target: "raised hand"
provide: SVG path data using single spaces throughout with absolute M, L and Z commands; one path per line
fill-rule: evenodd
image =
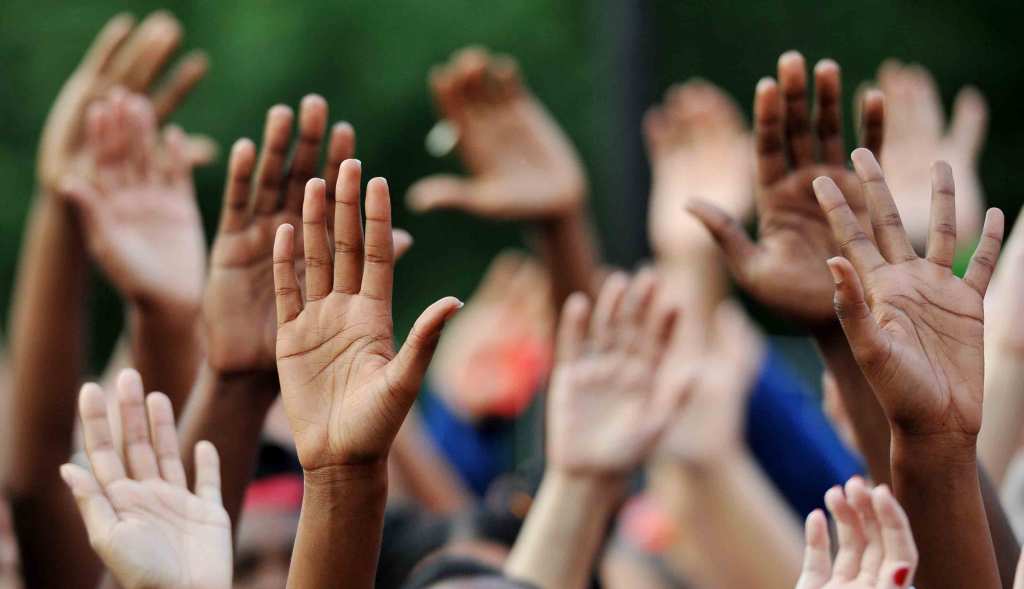
M 998 255 L 1003 234 L 1003 215 L 995 208 L 987 213 L 982 239 L 962 280 L 951 272 L 957 236 L 953 178 L 949 165 L 939 161 L 932 168 L 932 209 L 927 257 L 918 258 L 902 226 L 900 216 L 877 161 L 868 150 L 853 151 L 853 162 L 864 189 L 878 246 L 868 238 L 835 181 L 825 176 L 814 180 L 814 190 L 834 232 L 836 242 L 842 244 L 842 255 L 827 262 L 834 276 L 836 309 L 852 350 L 894 428 L 913 435 L 952 434 L 973 440 L 980 428 L 984 373 L 983 348 L 983 299 Z
M 132 16 L 123 13 L 111 19 L 99 34 L 83 60 L 65 84 L 49 114 L 43 130 L 37 166 L 38 178 L 43 191 L 56 193 L 64 176 L 71 169 L 84 144 L 86 111 L 92 101 L 104 95 L 117 85 L 134 92 L 147 92 L 180 43 L 182 32 L 179 22 L 167 12 L 159 11 L 151 14 L 136 27 Z M 151 93 L 157 117 L 162 121 L 175 110 L 206 73 L 208 66 L 205 54 L 196 50 L 181 59 L 163 84 Z M 189 159 L 194 163 L 212 158 L 212 151 L 201 141 L 193 144 L 188 153 Z
M 748 128 L 735 102 L 719 88 L 706 81 L 694 79 L 670 88 L 661 104 L 650 108 L 644 117 L 644 132 L 652 173 L 652 189 L 648 220 L 651 244 L 660 259 L 686 256 L 695 244 L 707 240 L 706 232 L 695 219 L 687 218 L 681 207 L 694 198 L 704 198 L 736 218 L 743 219 L 750 213 L 753 204 L 754 182 L 752 143 Z
M 758 243 L 753 243 L 735 219 L 712 203 L 695 201 L 687 208 L 701 220 L 723 248 L 730 269 L 740 286 L 760 302 L 784 314 L 808 323 L 833 321 L 832 288 L 824 261 L 839 251 L 825 218 L 814 199 L 810 182 L 821 175 L 832 178 L 848 197 L 851 209 L 866 225 L 866 210 L 857 177 L 846 168 L 840 104 L 841 91 L 839 66 L 832 60 L 822 60 L 814 67 L 815 119 L 812 126 L 807 103 L 807 77 L 804 59 L 798 52 L 787 52 L 780 57 L 778 64 L 778 81 L 764 77 L 757 85 L 754 107 L 757 181 Z M 876 153 L 880 150 L 883 109 L 881 94 L 872 90 L 865 95 L 861 108 L 863 144 Z
M 230 521 L 221 503 L 219 461 L 216 449 L 206 441 L 195 447 L 195 492 L 189 492 L 179 451 L 173 411 L 168 397 L 158 392 L 144 397 L 141 379 L 136 371 L 124 370 L 118 379 L 117 394 L 124 448 L 114 446 L 105 397 L 99 386 L 91 383 L 83 386 L 78 402 L 90 470 L 71 463 L 61 467 L 61 476 L 72 490 L 89 534 L 90 542 L 119 583 L 125 588 L 229 588 L 232 576 L 232 555 Z
M 449 63 L 432 70 L 430 82 L 440 113 L 455 129 L 459 154 L 470 176 L 438 175 L 422 179 L 411 187 L 407 196 L 409 204 L 414 210 L 457 209 L 488 218 L 538 220 L 562 217 L 578 211 L 585 195 L 586 183 L 577 154 L 556 123 L 524 85 L 515 62 L 507 56 L 493 56 L 479 48 L 468 48 L 457 53 Z
M 957 180 L 957 230 L 960 245 L 973 245 L 980 229 L 983 215 L 984 196 L 978 175 L 978 158 L 984 143 L 988 115 L 986 103 L 981 93 L 973 87 L 965 87 L 957 93 L 948 129 L 940 96 L 935 81 L 929 71 L 920 65 L 906 65 L 895 60 L 887 60 L 878 69 L 878 84 L 886 100 L 885 140 L 887 148 L 883 151 L 880 161 L 901 213 L 910 241 L 919 251 L 924 249 L 929 230 L 930 187 L 926 181 L 931 163 L 941 159 L 950 165 Z
M 293 257 L 297 241 L 293 224 L 278 227 L 273 254 L 278 327 L 276 353 L 284 406 L 293 430 L 299 461 L 308 473 L 322 468 L 381 464 L 387 457 L 388 450 L 417 394 L 445 321 L 462 306 L 453 296 L 439 300 L 422 313 L 397 355 L 394 349 L 391 305 L 394 261 L 389 190 L 384 178 L 376 178 L 367 183 L 365 205 L 366 228 L 364 238 L 360 208 L 361 165 L 357 160 L 346 160 L 339 168 L 333 211 L 326 205 L 326 183 L 319 178 L 307 182 L 302 210 L 303 243 L 305 258 L 305 289 L 300 290 Z M 334 215 L 333 255 L 328 239 L 327 216 Z
M 592 310 L 586 296 L 574 295 L 567 301 L 562 314 L 557 341 L 557 359 L 551 382 L 547 424 L 549 468 L 572 474 L 595 475 L 625 475 L 643 461 L 654 447 L 690 389 L 685 382 L 671 381 L 665 387 L 657 378 L 665 356 L 664 351 L 674 332 L 677 310 L 672 307 L 655 308 L 657 281 L 652 271 L 644 270 L 631 280 L 619 272 L 608 277 Z
M 93 258 L 126 300 L 143 308 L 181 316 L 194 316 L 198 311 L 205 272 L 205 242 L 187 155 L 186 137 L 178 127 L 170 126 L 159 136 L 153 104 L 144 97 L 115 88 L 107 99 L 100 99 L 90 106 L 80 164 L 75 174 L 65 177 L 59 193 L 71 202 L 81 217 L 87 246 Z
M 847 482 L 844 488 L 837 486 L 829 490 L 825 496 L 826 504 L 835 521 L 839 545 L 838 551 L 833 562 L 826 519 L 821 510 L 816 510 L 808 516 L 805 526 L 806 544 L 803 569 L 795 589 L 897 589 L 911 586 L 918 561 L 918 554 L 907 516 L 889 489 L 884 485 L 869 489 L 860 478 L 854 477 Z

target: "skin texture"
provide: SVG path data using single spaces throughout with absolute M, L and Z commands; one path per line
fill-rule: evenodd
M 15 395 L 10 409 L 13 426 L 6 432 L 18 442 L 3 445 L 18 450 L 8 463 L 4 479 L 12 501 L 12 517 L 17 534 L 26 582 L 30 586 L 95 587 L 100 565 L 89 546 L 69 493 L 57 476 L 57 468 L 70 454 L 75 405 L 67 398 L 78 386 L 84 351 L 82 346 L 85 290 L 86 248 L 76 217 L 64 199 L 57 198 L 63 177 L 82 159 L 86 125 L 86 113 L 92 101 L 118 86 L 153 96 L 159 121 L 167 118 L 206 72 L 206 58 L 201 52 L 184 56 L 164 85 L 154 91 L 151 84 L 174 53 L 181 36 L 180 25 L 166 12 L 156 12 L 136 26 L 132 17 L 123 14 L 109 21 L 62 88 L 44 124 L 37 164 L 38 194 L 33 203 L 24 240 L 12 308 L 11 348 Z M 189 160 L 196 163 L 211 157 L 210 149 L 194 149 L 199 142 L 189 141 Z M 54 550 L 62 554 L 62 567 L 50 566 Z
M 968 86 L 960 89 L 954 101 L 948 126 L 937 84 L 929 71 L 918 64 L 905 64 L 891 58 L 880 66 L 877 75 L 878 86 L 885 96 L 887 113 L 884 132 L 887 149 L 883 152 L 880 162 L 904 220 L 909 240 L 919 252 L 924 250 L 929 227 L 930 188 L 926 180 L 931 163 L 936 160 L 946 161 L 951 167 L 957 180 L 957 231 L 959 247 L 973 247 L 981 228 L 985 200 L 978 173 L 978 161 L 985 139 L 988 116 L 988 109 L 984 97 L 976 88 Z
M 575 294 L 566 302 L 559 328 L 556 365 L 550 391 L 547 430 L 547 469 L 538 494 L 504 569 L 507 576 L 545 588 L 584 587 L 610 516 L 625 487 L 627 475 L 649 455 L 688 392 L 688 388 L 662 376 L 663 350 L 673 335 L 677 311 L 674 307 L 652 305 L 658 284 L 652 271 L 645 271 L 630 280 L 620 273 L 609 276 L 592 311 L 585 295 Z
M 599 283 L 597 252 L 586 211 L 586 178 L 575 150 L 563 132 L 525 85 L 514 60 L 506 56 L 493 56 L 481 48 L 471 47 L 457 52 L 448 63 L 434 68 L 430 77 L 430 86 L 440 113 L 458 132 L 457 153 L 470 176 L 437 175 L 421 179 L 408 190 L 407 201 L 413 210 L 455 209 L 488 219 L 529 221 L 539 230 L 541 250 L 552 277 L 555 308 L 559 309 L 569 294 L 578 291 L 594 294 Z
M 871 489 L 858 476 L 849 480 L 844 487 L 835 486 L 825 494 L 826 505 L 835 523 L 839 546 L 833 562 L 826 518 L 820 509 L 808 515 L 805 526 L 806 544 L 803 569 L 795 589 L 896 589 L 912 586 L 918 555 L 907 516 L 888 488 L 882 485 Z
M 853 163 L 864 186 L 878 247 L 866 235 L 839 188 L 830 178 L 815 178 L 814 189 L 844 254 L 828 261 L 836 284 L 835 307 L 855 357 L 887 416 L 893 432 L 892 466 L 894 489 L 910 517 L 921 552 L 920 584 L 931 587 L 1001 586 L 978 478 L 974 444 L 980 428 L 984 373 L 983 353 L 983 299 L 997 258 L 1003 234 L 1003 214 L 994 208 L 988 212 L 981 242 L 962 281 L 951 272 L 956 240 L 952 172 L 942 161 L 932 167 L 933 202 L 927 258 L 918 258 L 908 239 L 878 163 L 870 152 L 861 149 L 853 152 Z M 953 538 L 946 532 L 952 524 L 959 533 Z
M 103 391 L 96 384 L 85 384 L 79 397 L 79 408 L 90 470 L 71 463 L 61 466 L 61 475 L 73 493 L 89 534 L 90 543 L 123 588 L 227 588 L 231 586 L 232 564 L 230 520 L 221 503 L 219 463 L 216 449 L 207 441 L 196 446 L 196 480 L 194 491 L 189 491 L 179 452 L 173 412 L 169 399 L 161 393 L 153 393 L 144 399 L 141 377 L 134 370 L 124 370 L 119 377 L 117 396 L 124 435 L 123 453 L 114 445 Z
M 306 489 L 289 578 L 289 587 L 321 587 L 342 576 L 354 587 L 373 586 L 387 489 L 386 460 L 392 443 L 417 394 L 445 321 L 462 306 L 452 296 L 432 304 L 418 319 L 399 352 L 394 351 L 391 310 L 394 261 L 389 194 L 385 179 L 372 179 L 366 187 L 364 236 L 360 206 L 360 162 L 348 159 L 340 165 L 334 210 L 327 209 L 325 181 L 316 178 L 307 182 L 302 210 L 303 243 L 305 258 L 305 290 L 300 290 L 294 262 L 295 229 L 287 224 L 278 227 L 273 254 L 274 287 L 278 320 L 277 363 L 284 405 L 295 437 L 296 451 L 305 473 Z M 327 216 L 335 216 L 333 245 L 328 243 Z

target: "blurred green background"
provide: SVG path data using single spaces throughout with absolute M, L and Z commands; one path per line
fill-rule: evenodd
M 417 244 L 399 266 L 396 290 L 397 330 L 402 335 L 421 308 L 445 293 L 466 297 L 497 249 L 522 242 L 521 227 L 483 222 L 450 212 L 419 216 L 404 211 L 404 191 L 417 177 L 441 170 L 458 170 L 457 161 L 430 158 L 423 148 L 423 138 L 435 120 L 425 81 L 428 68 L 466 44 L 478 43 L 517 57 L 531 85 L 578 145 L 592 179 L 593 207 L 608 260 L 629 266 L 645 255 L 643 220 L 648 178 L 639 129 L 641 112 L 673 82 L 700 75 L 724 87 L 748 110 L 755 81 L 773 72 L 777 55 L 790 48 L 802 50 L 810 61 L 833 56 L 843 67 L 847 105 L 858 83 L 870 79 L 881 60 L 890 56 L 923 63 L 935 73 L 947 105 L 961 84 L 976 83 L 988 97 L 991 110 L 990 136 L 981 167 L 990 203 L 1004 207 L 1012 221 L 1019 206 L 1014 159 L 1020 152 L 1024 122 L 1018 115 L 1022 70 L 1017 64 L 1019 33 L 1005 34 L 1022 10 L 977 3 L 866 0 L 856 3 L 826 3 L 804 0 L 783 3 L 580 0 L 514 0 L 510 2 L 474 2 L 467 0 L 366 0 L 291 2 L 118 2 L 107 0 L 4 0 L 0 18 L 0 176 L 5 182 L 5 206 L 0 211 L 0 304 L 7 310 L 24 220 L 34 185 L 34 155 L 39 132 L 53 98 L 104 21 L 121 10 L 140 16 L 156 8 L 169 8 L 186 26 L 184 48 L 204 48 L 211 56 L 212 72 L 175 117 L 187 130 L 212 135 L 225 151 L 238 136 L 258 139 L 267 107 L 279 102 L 295 106 L 304 93 L 317 92 L 328 98 L 332 120 L 352 121 L 358 136 L 357 154 L 370 174 L 388 177 L 396 200 L 396 225 L 412 231 Z M 99 282 L 94 294 L 93 364 L 99 366 L 120 331 L 121 317 L 115 295 Z M 225 164 L 224 158 L 197 173 L 198 190 L 209 236 L 217 216 Z

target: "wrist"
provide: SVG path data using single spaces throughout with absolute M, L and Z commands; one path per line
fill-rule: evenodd
M 332 465 L 303 470 L 304 494 L 304 504 L 306 498 L 321 503 L 331 504 L 342 503 L 350 504 L 355 500 L 363 505 L 379 503 L 383 506 L 387 496 L 388 482 L 386 461 L 348 465 Z
M 894 470 L 899 469 L 931 468 L 936 465 L 940 471 L 960 466 L 972 469 L 977 468 L 977 435 L 963 432 L 941 432 L 925 433 L 911 432 L 902 427 L 892 424 L 891 446 L 892 466 Z
M 132 324 L 143 324 L 147 327 L 147 331 L 159 330 L 160 333 L 170 337 L 183 336 L 196 337 L 200 309 L 199 304 L 183 303 L 158 302 L 141 297 L 134 297 L 129 302 L 128 308 L 129 318 Z
M 629 476 L 616 473 L 603 473 L 572 471 L 555 467 L 550 467 L 545 473 L 542 482 L 542 486 L 551 489 L 553 494 L 565 498 L 571 497 L 574 501 L 579 501 L 584 505 L 592 505 L 597 506 L 614 505 L 625 493 Z

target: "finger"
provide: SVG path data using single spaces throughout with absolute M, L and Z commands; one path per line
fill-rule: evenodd
M 472 210 L 472 189 L 473 185 L 471 181 L 454 175 L 435 175 L 420 180 L 414 183 L 407 192 L 407 204 L 412 210 L 420 213 L 445 209 Z
M 209 69 L 209 59 L 205 52 L 198 50 L 189 53 L 180 60 L 167 78 L 152 95 L 152 100 L 157 118 L 162 121 L 168 118 L 185 100 L 195 87 L 205 76 Z
M 193 164 L 188 155 L 188 138 L 182 129 L 176 125 L 171 124 L 165 126 L 163 135 L 164 153 L 161 164 L 162 171 L 165 181 L 172 183 L 186 183 L 191 184 L 191 176 Z M 175 190 L 174 197 L 194 198 L 193 191 L 179 191 Z
M 884 139 L 885 115 L 884 97 L 882 92 L 877 89 L 873 88 L 864 92 L 862 98 L 859 102 L 860 108 L 859 123 L 860 145 L 873 153 L 876 159 L 880 158 Z
M 836 62 L 830 59 L 825 59 L 818 62 L 814 69 L 816 101 L 815 122 L 822 162 L 832 165 L 843 165 L 845 161 L 845 148 L 842 130 L 841 95 L 841 79 L 840 68 Z
M 294 251 L 294 227 L 289 224 L 282 224 L 277 230 L 274 243 L 273 254 L 273 268 L 277 317 L 279 326 L 294 319 L 302 311 L 302 301 L 295 270 L 293 257 Z
M 352 158 L 355 153 L 355 133 L 353 127 L 348 122 L 339 122 L 332 125 L 327 151 L 326 160 L 322 176 L 326 181 L 328 202 L 334 202 L 340 166 L 344 160 Z M 332 223 L 333 230 L 333 218 Z
M 573 294 L 566 300 L 559 323 L 557 341 L 557 348 L 558 362 L 567 363 L 575 361 L 583 355 L 587 331 L 587 325 L 590 315 L 590 302 L 585 294 L 577 292 Z
M 222 505 L 220 463 L 218 452 L 213 444 L 205 440 L 197 443 L 194 449 L 195 471 L 195 493 L 200 499 L 216 505 Z
M 799 52 L 789 51 L 780 56 L 777 67 L 779 83 L 785 106 L 785 123 L 784 132 L 789 160 L 795 168 L 812 163 L 814 159 L 814 148 L 810 128 L 808 111 L 806 66 L 804 58 Z
M 886 183 L 881 167 L 871 152 L 863 147 L 853 151 L 851 158 L 866 200 L 875 236 L 880 252 L 889 263 L 898 263 L 918 259 L 904 228 L 899 211 Z
M 168 397 L 162 393 L 150 393 L 146 399 L 146 405 L 153 448 L 155 452 L 161 477 L 170 484 L 182 488 L 187 488 L 185 472 L 180 455 L 178 438 L 172 405 Z
M 873 508 L 870 491 L 860 477 L 855 476 L 848 481 L 845 487 L 846 495 L 850 504 L 858 515 L 866 545 L 861 561 L 858 581 L 869 587 L 874 587 L 878 580 L 884 554 L 884 550 L 881 538 L 881 531 Z
M 953 143 L 971 158 L 975 158 L 979 155 L 984 144 L 987 129 L 988 117 L 988 107 L 983 94 L 976 87 L 969 86 L 964 88 L 958 93 L 954 103 L 950 133 Z
M 881 484 L 871 492 L 872 504 L 880 525 L 884 550 L 884 562 L 883 571 L 888 567 L 908 565 L 916 566 L 918 554 L 907 516 L 887 486 Z
M 103 73 L 110 65 L 118 51 L 129 36 L 135 24 L 135 19 L 127 13 L 121 13 L 110 19 L 104 26 L 93 42 L 82 61 L 80 68 L 96 75 Z
M 334 250 L 335 254 L 334 279 L 334 290 L 338 292 L 354 294 L 359 292 L 362 280 L 363 262 L 363 232 L 360 209 L 361 165 L 360 160 L 350 159 L 340 164 L 336 183 L 334 217 Z
M 268 110 L 263 136 L 263 145 L 256 170 L 254 195 L 252 205 L 256 214 L 268 214 L 278 209 L 282 185 L 284 178 L 284 170 L 291 133 L 293 118 L 292 110 L 284 105 L 276 105 Z
M 839 546 L 833 565 L 833 581 L 851 581 L 857 577 L 865 545 L 863 534 L 857 514 L 847 500 L 839 486 L 830 489 L 825 496 L 826 505 L 836 524 L 837 536 Z
M 305 199 L 302 207 L 303 229 L 303 238 L 305 262 L 306 301 L 316 301 L 325 297 L 331 292 L 332 284 L 333 262 L 327 239 L 325 189 L 325 181 L 316 177 L 307 182 L 305 190 Z
M 964 277 L 964 282 L 976 290 L 980 295 L 984 296 L 990 282 L 1001 247 L 1004 231 L 1004 217 L 1002 211 L 996 208 L 992 208 L 987 211 L 980 241 L 971 259 Z
M 102 389 L 94 383 L 87 383 L 82 387 L 79 397 L 79 412 L 82 423 L 82 431 L 86 452 L 93 472 L 96 478 L 104 488 L 112 483 L 126 478 L 126 473 L 118 450 L 115 446 L 109 423 L 106 403 Z
M 209 136 L 197 134 L 192 134 L 187 136 L 187 158 L 192 167 L 199 166 L 205 166 L 213 163 L 219 158 L 219 146 L 217 142 Z
M 859 272 L 864 274 L 886 263 L 874 244 L 864 231 L 842 193 L 831 178 L 823 176 L 815 179 L 812 184 L 818 202 L 827 218 L 835 240 L 844 256 L 853 262 Z
M 939 161 L 932 164 L 931 173 L 932 194 L 926 258 L 931 262 L 944 267 L 951 268 L 956 255 L 957 225 L 956 221 L 954 180 L 950 166 L 946 163 Z
M 597 350 L 606 350 L 614 344 L 615 329 L 624 295 L 630 284 L 629 280 L 625 274 L 620 272 L 615 272 L 606 278 L 598 296 L 591 316 L 590 333 L 592 343 Z
M 142 480 L 159 478 L 160 474 L 159 468 L 149 432 L 145 407 L 143 385 L 138 371 L 127 369 L 121 372 L 118 378 L 116 387 L 119 410 L 121 415 L 124 452 L 129 476 L 137 480 Z
M 788 171 L 788 165 L 786 160 L 783 124 L 783 104 L 779 86 L 773 78 L 765 77 L 758 82 L 755 93 L 754 108 L 754 131 L 757 156 L 757 172 L 760 186 L 771 185 L 783 177 Z
M 70 489 L 76 501 L 77 507 L 86 527 L 90 539 L 105 538 L 109 536 L 111 528 L 117 524 L 119 519 L 111 503 L 104 493 L 99 483 L 92 473 L 78 465 L 67 463 L 60 467 L 60 475 Z
M 255 146 L 251 140 L 243 138 L 236 141 L 232 147 L 231 154 L 229 160 L 220 220 L 220 233 L 236 232 L 246 226 L 248 218 L 249 206 L 248 202 L 251 190 L 252 174 L 254 168 L 256 153 Z
M 888 351 L 888 340 L 873 316 L 865 300 L 860 278 L 849 261 L 841 257 L 834 257 L 827 262 L 835 284 L 834 304 L 838 318 L 854 353 L 862 367 L 883 361 Z
M 117 58 L 110 68 L 110 75 L 112 79 L 134 91 L 144 91 L 158 74 L 178 46 L 182 36 L 181 24 L 167 11 L 157 11 L 145 18 L 126 43 L 122 51 L 118 52 Z
M 389 383 L 394 383 L 391 392 L 397 395 L 404 415 L 419 392 L 423 377 L 431 361 L 444 325 L 456 312 L 463 307 L 463 303 L 454 297 L 446 297 L 430 305 L 418 318 L 402 346 L 392 361 L 387 367 Z
M 807 516 L 805 523 L 805 548 L 801 573 L 795 589 L 820 589 L 825 586 L 831 576 L 831 562 L 830 543 L 826 517 L 820 509 L 816 509 Z
M 454 68 L 444 65 L 432 67 L 428 77 L 428 81 L 435 104 L 441 116 L 454 122 L 458 122 L 462 114 L 462 98 L 456 87 L 456 82 Z
M 653 304 L 657 287 L 657 276 L 651 268 L 644 268 L 636 274 L 625 294 L 621 306 L 620 318 L 614 330 L 618 342 L 617 347 L 629 353 L 637 351 L 644 343 L 645 333 L 644 329 L 649 310 Z
M 303 98 L 299 109 L 298 140 L 289 169 L 284 198 L 284 208 L 298 213 L 303 205 L 305 188 L 308 180 L 314 176 L 320 157 L 320 150 L 323 142 L 328 116 L 327 102 L 319 95 L 311 94 Z
M 151 174 L 157 172 L 158 162 L 156 157 L 157 133 L 157 124 L 151 103 L 140 95 L 132 94 L 127 97 L 126 110 L 130 128 L 129 139 L 130 150 L 129 157 L 134 163 L 135 172 L 139 177 L 146 178 Z
M 715 205 L 700 199 L 694 199 L 686 204 L 686 210 L 697 218 L 707 229 L 713 238 L 722 250 L 730 270 L 737 279 L 741 281 L 745 274 L 747 263 L 756 256 L 758 249 L 745 230 L 736 219 Z
M 673 338 L 677 335 L 680 318 L 680 310 L 675 306 L 663 306 L 650 314 L 650 318 L 644 328 L 644 335 L 640 344 L 640 350 L 643 356 L 656 363 L 661 361 Z
M 410 250 L 414 243 L 414 240 L 411 234 L 404 230 L 399 228 L 392 228 L 392 238 L 395 260 L 399 260 Z
M 394 263 L 394 254 L 393 250 L 390 196 L 387 181 L 383 178 L 373 178 L 367 184 L 365 209 L 366 213 L 362 284 L 359 292 L 369 297 L 391 302 L 392 298 Z

